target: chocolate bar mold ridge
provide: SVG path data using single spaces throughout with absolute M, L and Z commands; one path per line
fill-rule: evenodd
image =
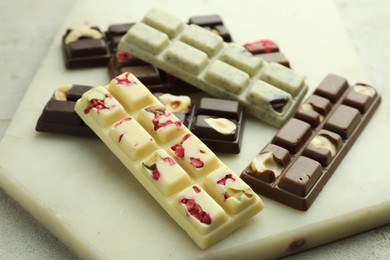
M 379 105 L 381 100 L 380 96 L 373 87 L 358 83 L 350 87 L 346 79 L 330 73 L 321 83 L 314 92 L 300 107 L 294 115 L 278 132 L 271 141 L 252 161 L 241 174 L 241 178 L 246 182 L 258 193 L 297 209 L 307 211 L 326 183 L 332 175 L 359 135 L 367 124 Z
M 76 102 L 75 111 L 121 161 L 168 213 L 188 234 L 201 248 L 206 248 L 218 241 L 262 210 L 263 205 L 261 200 L 248 185 L 244 182 L 225 165 L 194 135 L 171 113 L 165 108 L 135 76 L 129 73 L 125 73 L 113 79 L 107 87 L 96 87 L 86 93 Z
M 245 107 L 246 111 L 267 123 L 279 128 L 293 113 L 307 92 L 307 87 L 303 78 L 291 70 L 277 63 L 268 63 L 259 58 L 255 57 L 242 46 L 237 44 L 224 42 L 221 37 L 207 30 L 196 25 L 188 25 L 171 15 L 157 9 L 152 9 L 145 16 L 142 21 L 135 24 L 122 38 L 118 47 L 118 51 L 126 51 L 191 84 L 216 97 L 237 100 Z

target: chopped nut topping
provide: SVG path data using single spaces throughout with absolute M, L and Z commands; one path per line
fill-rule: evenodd
M 67 101 L 67 94 L 70 89 L 71 89 L 71 86 L 65 86 L 60 88 L 59 88 L 54 92 L 54 96 L 55 100 L 66 101 Z
M 165 115 L 166 113 L 166 109 L 164 107 L 157 105 L 153 105 L 155 106 L 150 106 L 146 108 L 145 107 L 145 111 L 150 112 L 156 115 Z
M 169 111 L 174 112 L 188 113 L 191 106 L 191 101 L 190 97 L 186 96 L 177 96 L 169 94 L 164 94 L 159 97 L 160 100 L 165 106 Z
M 320 121 L 321 123 L 323 120 L 324 116 L 320 114 L 316 111 L 315 110 L 313 106 L 309 103 L 305 103 L 301 105 L 300 108 L 301 111 L 312 111 L 318 113 Z
M 93 39 L 100 39 L 102 38 L 102 34 L 98 30 L 90 28 L 75 28 L 77 29 L 73 29 L 65 38 L 65 44 L 68 44 L 77 40 L 82 37 L 85 37 Z
M 228 188 L 225 193 L 225 199 L 227 199 L 231 197 L 233 197 L 240 201 L 244 198 L 249 198 L 249 199 L 253 197 L 253 192 L 251 189 L 241 190 L 236 189 L 232 188 Z
M 327 138 L 326 137 L 321 135 L 318 135 L 314 137 L 311 142 L 312 145 L 319 148 L 324 148 L 329 150 L 332 156 L 335 156 L 336 152 L 336 148 L 334 144 Z
M 90 28 L 75 28 L 77 29 L 73 29 L 65 38 L 65 44 L 69 44 L 69 43 L 77 41 L 79 38 L 84 37 L 93 39 L 97 40 L 102 38 L 103 37 L 101 33 L 98 30 Z
M 361 94 L 367 95 L 371 97 L 374 97 L 376 93 L 374 89 L 372 87 L 363 85 L 355 85 L 353 88 L 355 89 L 353 90 Z
M 266 153 L 261 153 L 259 154 L 252 160 L 251 165 L 252 170 L 257 173 L 261 174 L 266 171 L 272 171 L 276 177 L 280 175 L 284 168 L 275 161 L 272 152 L 264 152 Z
M 209 117 L 211 118 L 206 118 L 205 121 L 208 125 L 218 132 L 224 135 L 234 134 L 236 130 L 237 126 L 231 121 L 225 118 L 215 118 Z

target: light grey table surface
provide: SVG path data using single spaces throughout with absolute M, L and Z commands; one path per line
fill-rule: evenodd
M 23 96 L 38 68 L 59 27 L 76 0 L 51 1 L 47 0 L 18 0 L 6 1 L 2 0 L 0 4 L 0 77 L 1 81 L 0 92 L 0 140 L 4 135 Z M 361 58 L 363 64 L 374 86 L 385 86 L 390 84 L 390 0 L 335 0 L 348 32 Z M 77 256 L 68 249 L 42 225 L 37 221 L 2 190 L 0 188 L 0 259 L 77 259 Z M 390 224 L 370 231 L 287 257 L 284 259 L 390 259 Z

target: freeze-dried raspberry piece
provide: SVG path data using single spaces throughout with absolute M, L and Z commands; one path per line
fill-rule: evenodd
M 232 179 L 230 180 L 235 181 L 235 178 L 231 175 L 233 174 L 227 174 L 226 176 L 218 181 L 217 180 L 217 184 L 224 185 L 226 185 L 226 181 L 229 179 Z
M 191 157 L 190 159 L 191 165 L 192 165 L 196 168 L 202 168 L 204 165 L 204 163 L 198 158 Z
M 191 216 L 195 217 L 197 219 L 202 223 L 207 224 L 211 224 L 211 218 L 209 214 L 202 209 L 200 205 L 196 203 L 194 199 L 190 199 L 184 198 L 180 200 L 181 203 L 186 205 L 187 210 Z

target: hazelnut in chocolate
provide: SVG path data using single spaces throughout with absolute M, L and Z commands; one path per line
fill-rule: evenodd
M 380 102 L 380 96 L 373 87 L 361 83 L 350 86 L 345 78 L 330 73 L 320 84 L 314 92 L 300 107 L 292 118 L 288 120 L 276 134 L 271 141 L 252 161 L 241 174 L 241 178 L 246 182 L 257 192 L 289 206 L 301 210 L 308 210 L 326 183 L 342 160 L 374 113 Z
M 79 27 L 81 28 L 68 29 L 62 39 L 62 47 L 64 58 L 66 68 L 72 69 L 77 68 L 94 67 L 107 65 L 108 61 L 112 54 L 109 47 L 104 34 L 100 30 L 98 27 Z

